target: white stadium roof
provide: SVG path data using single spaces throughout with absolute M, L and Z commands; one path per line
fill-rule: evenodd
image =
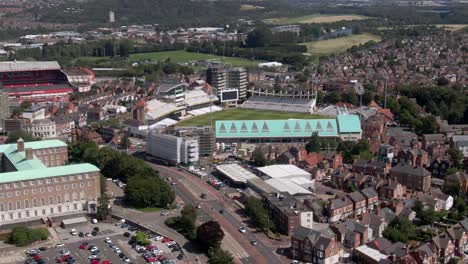
M 272 178 L 288 178 L 295 177 L 293 178 L 299 177 L 310 178 L 310 173 L 307 172 L 293 165 L 270 165 L 272 166 L 268 166 L 257 168 L 257 169 L 268 176 Z
M 244 168 L 236 164 L 222 164 L 224 165 L 220 165 L 216 166 L 216 169 L 224 175 L 229 178 L 233 181 L 237 183 L 247 183 L 247 180 L 258 178 L 256 175 Z
M 150 120 L 152 120 L 160 118 L 168 115 L 181 109 L 181 108 L 172 103 L 167 103 L 160 101 L 156 99 L 154 99 L 147 102 L 147 107 L 148 111 L 146 113 L 145 119 Z
M 8 62 L 0 62 L 0 72 L 6 72 L 25 71 L 46 70 L 58 70 L 61 68 L 57 61 L 10 61 Z

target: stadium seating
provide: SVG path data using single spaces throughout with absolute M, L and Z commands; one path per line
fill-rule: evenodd
M 315 106 L 315 99 L 302 98 L 286 97 L 264 96 L 259 96 L 256 95 L 252 96 L 240 106 L 241 108 L 263 110 L 271 110 L 276 111 L 291 112 L 312 113 Z

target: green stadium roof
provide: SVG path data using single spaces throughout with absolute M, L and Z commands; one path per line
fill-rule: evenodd
M 288 137 L 286 138 L 296 137 L 300 138 L 305 137 L 310 137 L 315 132 L 317 132 L 319 136 L 328 137 L 337 136 L 337 125 L 335 119 L 293 119 L 289 120 L 242 120 L 234 121 L 230 120 L 216 121 L 216 138 L 277 138 Z
M 51 177 L 62 176 L 76 174 L 96 172 L 100 170 L 94 165 L 87 163 L 80 164 L 70 165 L 64 166 L 50 167 L 43 169 L 36 169 L 21 171 L 8 172 L 0 174 L 0 183 L 3 183 L 19 181 L 32 180 Z
M 346 116 L 339 116 L 335 119 L 300 119 L 278 120 L 218 120 L 215 125 L 216 133 L 216 138 L 300 138 L 309 137 L 316 132 L 319 136 L 326 137 L 335 137 L 342 133 L 360 133 L 361 129 L 359 117 L 355 115 L 350 115 Z
M 356 115 L 338 115 L 337 118 L 338 125 L 338 129 L 340 133 L 359 133 L 363 130 L 361 130 L 360 121 L 359 117 Z

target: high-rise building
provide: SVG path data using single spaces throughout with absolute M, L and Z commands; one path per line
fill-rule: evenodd
M 4 131 L 4 120 L 9 118 L 10 116 L 10 111 L 8 97 L 8 93 L 6 93 L 0 90 L 0 131 Z M 0 89 L 2 88 L 0 82 Z
M 175 127 L 175 132 L 174 130 L 176 136 L 187 137 L 192 137 L 198 139 L 199 153 L 200 156 L 209 156 L 213 155 L 216 142 L 215 138 L 214 131 L 211 126 L 196 126 L 192 127 Z
M 242 101 L 246 99 L 247 95 L 247 76 L 245 68 L 244 68 L 236 67 L 238 68 L 233 68 L 228 70 L 227 73 L 227 83 L 226 87 L 230 89 L 237 89 L 239 92 L 239 100 Z
M 109 21 L 110 23 L 114 23 L 115 21 L 115 13 L 113 11 L 109 11 Z
M 177 164 L 181 163 L 186 164 L 190 164 L 198 162 L 199 156 L 198 146 L 198 142 L 196 138 L 191 138 L 172 136 L 174 135 L 163 134 L 156 130 L 154 130 L 147 134 L 147 148 L 146 152 L 152 156 L 165 160 L 173 164 Z
M 213 87 L 218 91 L 226 89 L 226 72 L 224 68 L 219 66 L 217 67 L 211 67 L 207 69 L 206 74 L 206 79 L 207 83 L 211 85 Z

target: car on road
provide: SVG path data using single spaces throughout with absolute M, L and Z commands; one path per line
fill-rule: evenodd
M 165 216 L 169 215 L 169 212 L 161 212 L 161 216 Z
M 250 243 L 255 246 L 256 245 L 259 243 L 255 240 L 252 240 Z
M 244 233 L 246 233 L 246 229 L 244 227 L 240 227 L 239 230 L 239 232 Z

